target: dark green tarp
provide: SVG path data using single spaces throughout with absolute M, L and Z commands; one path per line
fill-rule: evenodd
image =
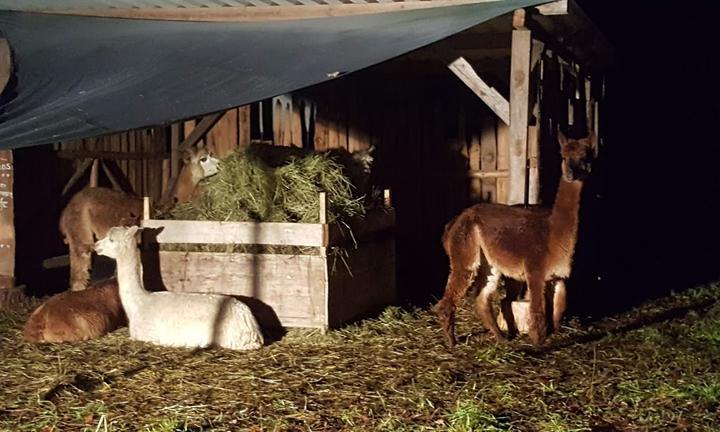
M 0 99 L 0 148 L 14 148 L 93 136 L 171 122 L 222 110 L 285 93 L 328 80 L 335 73 L 349 73 L 406 53 L 518 8 L 544 3 L 537 0 L 506 0 L 496 2 L 359 16 L 256 23 L 221 23 L 156 21 L 59 16 L 0 11 L 0 30 L 9 41 L 13 54 L 14 74 Z

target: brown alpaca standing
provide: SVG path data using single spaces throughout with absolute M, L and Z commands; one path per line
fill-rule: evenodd
M 545 283 L 555 281 L 553 297 L 553 326 L 557 329 L 565 307 L 565 279 L 569 277 L 577 235 L 578 215 L 583 182 L 591 170 L 591 162 L 597 151 L 597 143 L 594 135 L 580 140 L 569 140 L 560 132 L 559 138 L 562 160 L 562 175 L 553 209 L 524 206 L 509 206 L 484 203 L 475 205 L 465 210 L 447 225 L 443 238 L 443 245 L 450 262 L 450 271 L 444 295 L 435 308 L 450 347 L 455 345 L 455 309 L 480 271 L 488 280 L 476 299 L 476 310 L 485 325 L 499 341 L 505 339 L 498 327 L 490 300 L 491 295 L 496 292 L 501 275 L 527 283 L 529 295 L 529 336 L 534 344 L 540 344 L 546 336 Z
M 143 200 L 133 195 L 107 188 L 85 188 L 74 195 L 62 212 L 59 223 L 60 231 L 69 247 L 70 271 L 70 290 L 81 290 L 87 287 L 92 254 L 95 241 L 104 237 L 111 227 L 120 226 L 139 225 L 143 209 Z M 171 198 L 164 198 L 157 208 L 166 209 L 179 202 L 186 202 L 192 199 L 196 193 L 198 183 L 203 179 L 217 173 L 219 161 L 201 144 L 194 149 L 188 150 L 185 155 L 183 167 L 172 190 Z
M 35 310 L 29 318 L 24 327 L 23 336 L 26 341 L 37 343 L 73 342 L 93 339 L 99 337 L 127 324 L 127 319 L 123 309 L 119 295 L 119 286 L 116 278 L 106 280 L 94 283 L 86 289 L 81 291 L 67 291 L 53 296 Z

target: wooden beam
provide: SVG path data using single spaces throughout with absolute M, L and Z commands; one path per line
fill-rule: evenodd
M 216 113 L 210 114 L 206 116 L 197 124 L 186 138 L 179 144 L 178 149 L 180 152 L 188 149 L 197 143 L 217 122 L 225 113 L 221 111 Z
M 526 202 L 527 137 L 529 94 L 530 56 L 531 50 L 531 33 L 527 30 L 514 30 L 512 38 L 512 51 L 510 85 L 510 186 L 508 204 L 522 204 Z
M 86 159 L 78 166 L 75 172 L 71 177 L 63 188 L 62 195 L 65 195 L 79 179 L 93 162 L 93 159 Z
M 5 38 L 0 38 L 0 93 L 3 91 L 9 80 L 11 76 L 13 71 L 12 64 L 12 56 L 9 44 Z
M 463 57 L 459 57 L 448 66 L 453 73 L 462 81 L 506 124 L 510 124 L 510 107 L 508 102 L 498 91 L 491 87 L 482 80 L 469 63 Z
M 452 6 L 493 2 L 498 0 L 435 0 L 431 1 L 411 1 L 380 3 L 334 4 L 262 6 L 204 7 L 172 8 L 94 8 L 90 9 L 40 10 L 35 12 L 50 14 L 139 19 L 186 21 L 241 22 L 273 21 L 361 15 Z
M 508 170 L 495 170 L 491 171 L 479 170 L 468 170 L 468 177 L 474 179 L 491 179 L 506 178 L 510 175 Z
M 538 6 L 536 8 L 540 14 L 548 16 L 557 15 L 564 15 L 568 14 L 568 0 L 560 0 Z
M 165 153 L 154 153 L 132 152 L 105 151 L 83 150 L 61 150 L 56 152 L 57 156 L 63 159 L 92 159 L 115 160 L 160 160 L 169 158 L 171 154 Z

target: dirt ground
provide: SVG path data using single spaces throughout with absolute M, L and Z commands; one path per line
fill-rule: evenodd
M 126 328 L 92 342 L 38 347 L 21 341 L 21 329 L 32 308 L 0 312 L 0 431 L 236 431 L 338 431 L 626 431 L 663 430 L 710 431 L 720 429 L 720 285 L 712 285 L 656 300 L 623 314 L 585 325 L 573 319 L 541 349 L 533 349 L 524 337 L 506 344 L 495 344 L 467 309 L 459 314 L 460 345 L 451 353 L 445 348 L 439 328 L 429 310 L 389 308 L 379 317 L 324 335 L 310 331 L 292 330 L 280 340 L 255 352 L 234 352 L 216 349 L 194 351 L 162 348 L 130 340 Z

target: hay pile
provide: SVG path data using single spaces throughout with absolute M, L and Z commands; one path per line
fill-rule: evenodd
M 200 197 L 194 201 L 177 205 L 168 216 L 173 219 L 198 220 L 318 223 L 319 219 L 319 192 L 326 192 L 328 218 L 329 222 L 365 215 L 361 197 L 354 197 L 351 183 L 344 173 L 341 165 L 329 156 L 321 154 L 312 154 L 302 157 L 293 156 L 276 168 L 271 168 L 255 155 L 247 152 L 236 152 L 223 159 L 220 173 L 207 181 Z
M 292 330 L 281 339 L 257 351 L 245 352 L 216 349 L 194 350 L 164 348 L 128 339 L 127 328 L 88 342 L 36 346 L 21 341 L 21 328 L 31 309 L 20 308 L 0 310 L 0 431 L 354 431 L 600 431 L 675 430 L 716 431 L 720 397 L 720 373 L 717 366 L 720 355 L 720 284 L 656 300 L 630 312 L 584 326 L 573 320 L 540 351 L 530 349 L 525 338 L 497 345 L 474 316 L 470 303 L 458 310 L 458 332 L 462 342 L 450 353 L 444 346 L 440 328 L 430 310 L 389 308 L 380 316 L 325 335 L 306 330 Z

